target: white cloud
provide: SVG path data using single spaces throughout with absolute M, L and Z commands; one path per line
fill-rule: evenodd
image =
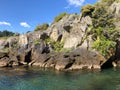
M 84 0 L 67 0 L 69 4 L 69 5 L 73 5 L 77 7 L 79 6 L 83 6 L 81 5 L 86 1 Z
M 30 25 L 25 22 L 21 22 L 20 25 L 27 28 L 30 28 Z
M 0 24 L 1 25 L 11 26 L 11 24 L 9 22 L 1 21 Z

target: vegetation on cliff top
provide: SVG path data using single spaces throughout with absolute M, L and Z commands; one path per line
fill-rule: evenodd
M 45 23 L 41 24 L 40 24 L 37 26 L 36 27 L 34 31 L 45 30 L 49 27 L 49 24 Z
M 62 13 L 55 17 L 53 22 L 52 23 L 52 24 L 61 20 L 64 16 L 69 15 L 69 14 L 65 12 L 63 13 Z
M 93 48 L 97 49 L 99 51 L 106 57 L 109 55 L 112 55 L 112 53 L 115 49 L 116 41 L 117 38 L 115 37 L 120 35 L 117 35 L 120 33 L 115 33 L 120 31 L 118 28 L 117 29 L 114 23 L 118 21 L 116 19 L 114 13 L 113 14 L 110 10 L 110 6 L 113 2 L 117 1 L 115 2 L 119 2 L 119 0 L 103 0 L 100 2 L 98 2 L 94 5 L 89 5 L 89 4 L 85 6 L 81 9 L 81 11 L 83 15 L 84 16 L 89 15 L 92 19 L 92 28 L 90 32 L 92 32 L 93 37 L 94 41 Z
M 95 7 L 92 5 L 88 4 L 88 5 L 82 7 L 81 11 L 83 16 L 90 15 L 91 17 L 93 10 L 94 12 Z

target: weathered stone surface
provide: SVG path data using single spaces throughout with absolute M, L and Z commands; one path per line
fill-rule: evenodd
M 112 13 L 116 14 L 118 18 L 119 16 L 120 18 L 119 14 L 120 16 L 120 3 L 114 2 L 111 6 L 110 8 Z
M 0 39 L 0 50 L 4 49 L 7 45 L 6 43 L 6 39 Z
M 6 40 L 6 44 L 7 43 L 9 47 L 13 47 L 17 45 L 18 39 L 18 37 L 16 36 L 14 36 L 9 38 Z
M 55 69 L 59 70 L 63 70 L 67 69 L 69 70 L 74 69 L 72 70 L 77 69 L 98 69 L 102 68 L 100 67 L 101 65 L 101 61 L 102 63 L 105 59 L 103 56 L 98 53 L 94 51 L 90 52 L 92 51 L 87 51 L 83 49 L 82 51 L 82 49 L 78 49 L 78 50 L 73 51 L 75 52 L 67 53 L 63 54 L 63 53 L 58 55 L 58 56 L 55 57 L 56 62 Z
M 61 33 L 59 29 L 55 27 L 55 29 L 54 27 L 50 36 L 54 41 L 58 41 L 58 40 L 61 35 Z
M 8 57 L 4 57 L 0 59 L 0 67 L 4 67 L 8 66 L 9 58 Z
M 80 22 L 80 28 L 83 32 L 87 32 L 85 31 L 87 30 L 89 25 L 92 25 L 92 20 L 89 16 L 85 16 L 87 17 L 82 18 Z
M 83 42 L 85 37 L 86 37 L 86 29 L 87 31 L 90 24 L 91 26 L 92 22 L 92 21 L 90 17 L 88 16 L 82 18 L 80 17 L 82 19 L 78 20 L 80 19 L 74 21 L 74 23 L 70 26 L 72 27 L 70 31 L 69 30 L 69 35 L 67 35 L 64 45 L 64 48 L 71 48 L 72 50 L 72 48 L 76 49 L 78 47 L 76 46 L 82 45 Z M 89 37 L 88 38 L 89 40 Z
M 33 66 L 46 67 L 53 68 L 59 70 L 65 70 L 84 69 L 100 69 L 101 67 L 101 63 L 105 61 L 105 59 L 98 51 L 94 50 L 91 48 L 93 43 L 92 35 L 88 35 L 87 29 L 89 32 L 91 28 L 89 27 L 92 23 L 92 21 L 90 17 L 88 16 L 84 17 L 83 18 L 81 14 L 79 18 L 76 14 L 70 14 L 72 15 L 67 15 L 64 17 L 59 21 L 50 26 L 46 31 L 41 31 L 30 32 L 23 35 L 21 35 L 14 37 L 9 38 L 6 40 L 1 40 L 0 47 L 1 48 L 5 48 L 6 46 L 9 50 L 9 54 L 6 54 L 0 53 L 0 67 L 6 66 L 25 65 Z M 49 42 L 45 42 L 47 41 L 45 40 L 49 38 L 57 43 L 59 42 L 63 42 L 64 43 L 63 47 L 63 51 L 65 52 L 56 52 L 55 50 Z M 65 48 L 66 51 L 68 49 L 72 50 L 68 52 L 64 51 Z M 57 48 L 62 48 L 58 46 Z
M 0 67 L 5 67 L 10 66 L 11 67 L 13 63 L 12 59 L 11 61 L 8 55 L 8 53 L 4 53 L 0 52 Z
M 5 53 L 0 52 L 0 59 L 6 57 L 8 57 L 8 55 L 9 54 Z
M 77 46 L 81 43 L 81 39 L 82 39 L 80 36 L 76 35 L 70 35 L 70 37 L 66 39 L 65 43 L 63 48 L 67 48 L 65 49 L 69 48 L 72 49 L 76 49 Z
M 51 32 L 50 35 L 50 37 L 55 41 L 61 41 L 62 40 L 63 42 L 63 39 L 61 39 L 66 36 L 65 31 L 69 33 L 70 33 L 70 29 L 71 30 L 74 23 L 73 23 L 77 17 L 77 15 L 73 14 L 71 14 L 71 15 L 63 17 L 60 21 L 54 24 L 48 28 Z M 64 39 L 65 39 L 66 38 L 64 38 Z
M 68 55 L 61 54 L 63 53 L 58 53 L 58 55 L 56 57 L 57 63 L 56 61 L 55 69 L 60 70 L 69 69 L 67 68 L 71 67 L 74 62 L 74 59 L 71 59 L 68 53 Z
M 48 58 L 46 54 L 40 54 L 38 55 L 37 53 L 35 57 L 32 57 L 32 62 L 29 63 L 29 65 L 42 67 L 45 67 L 45 62 L 47 62 Z
M 27 35 L 21 35 L 19 36 L 19 40 L 18 44 L 22 47 L 22 46 L 25 47 L 28 45 L 28 40 Z

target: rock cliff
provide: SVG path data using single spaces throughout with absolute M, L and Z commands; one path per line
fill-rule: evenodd
M 10 67 L 23 65 L 34 66 L 45 67 L 54 68 L 58 70 L 65 70 L 84 69 L 101 69 L 101 66 L 105 64 L 103 63 L 106 62 L 108 58 L 107 58 L 97 49 L 93 48 L 93 45 L 97 36 L 96 37 L 92 31 L 93 27 L 93 19 L 94 18 L 89 15 L 87 15 L 83 16 L 82 14 L 78 15 L 74 14 L 69 14 L 67 15 L 66 15 L 61 19 L 57 22 L 54 23 L 49 26 L 47 30 L 41 30 L 27 33 L 22 35 L 16 36 L 11 37 L 7 39 L 0 39 L 0 67 Z M 114 2 L 110 7 L 111 12 L 115 12 L 115 18 L 118 19 L 120 11 L 119 13 L 120 8 L 119 7 L 119 3 Z M 113 61 L 116 65 L 118 63 L 119 55 L 119 44 L 117 44 L 118 49 L 117 47 L 116 53 L 114 50 L 114 60 L 110 62 L 113 66 Z M 118 22 L 117 23 L 115 22 L 116 27 L 119 27 Z M 108 57 L 111 58 L 110 54 Z M 101 33 L 104 34 L 104 33 L 105 32 Z

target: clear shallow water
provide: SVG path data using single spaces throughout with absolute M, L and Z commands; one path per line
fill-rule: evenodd
M 116 69 L 110 69 L 99 72 L 85 71 L 78 71 L 64 72 L 60 72 L 52 70 L 45 70 L 34 68 L 19 68 L 15 70 L 13 69 L 0 69 L 0 90 L 120 90 L 120 68 Z

